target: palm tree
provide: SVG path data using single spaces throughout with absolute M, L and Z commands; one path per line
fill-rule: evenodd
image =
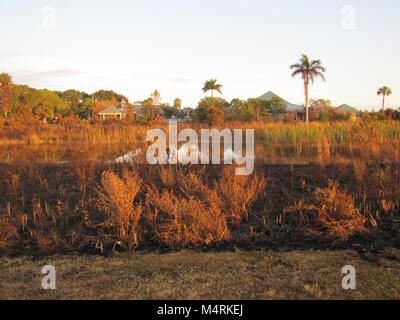
M 12 77 L 7 73 L 1 73 L 0 76 L 0 99 L 2 107 L 2 109 L 4 113 L 4 117 L 7 117 L 7 113 L 9 112 L 9 105 L 11 96 L 11 92 L 10 91 L 12 87 Z
M 378 97 L 379 96 L 381 95 L 383 96 L 382 107 L 382 111 L 384 111 L 385 103 L 385 97 L 390 95 L 392 94 L 392 90 L 388 87 L 386 86 L 382 86 L 384 87 L 379 88 L 377 92 Z
M 217 79 L 211 79 L 207 81 L 206 81 L 202 90 L 203 90 L 204 93 L 209 92 L 207 91 L 211 90 L 211 97 L 213 97 L 213 91 L 215 90 L 221 94 L 222 94 L 221 87 L 222 89 L 222 85 L 218 84 L 217 83 Z
M 203 90 L 204 93 L 209 92 L 207 91 L 211 90 L 211 96 L 212 100 L 214 100 L 213 93 L 214 90 L 222 94 L 221 87 L 222 89 L 222 85 L 218 84 L 217 83 L 217 79 L 211 79 L 207 81 L 206 81 L 202 90 Z
M 307 125 L 309 122 L 309 85 L 313 83 L 316 78 L 320 77 L 324 82 L 326 77 L 322 74 L 327 70 L 321 65 L 321 60 L 316 60 L 310 61 L 306 54 L 302 54 L 299 63 L 294 64 L 289 67 L 295 71 L 292 73 L 292 77 L 294 77 L 299 74 L 300 74 L 303 80 L 304 84 L 305 95 L 306 101 L 306 119 Z

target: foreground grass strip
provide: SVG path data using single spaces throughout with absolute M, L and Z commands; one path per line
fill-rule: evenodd
M 246 252 L 242 251 L 218 253 L 214 252 L 202 253 L 187 251 L 162 255 L 152 254 L 125 253 L 108 257 L 94 256 L 65 256 L 59 255 L 33 260 L 28 257 L 8 258 L 3 257 L 0 261 L 0 299 L 400 299 L 400 249 L 386 249 L 378 254 L 369 253 L 362 255 L 354 251 L 301 251 L 285 252 L 261 251 Z M 41 287 L 41 268 L 48 263 L 57 269 L 57 290 L 44 291 Z M 341 271 L 342 267 L 349 264 L 355 266 L 357 273 L 357 290 L 344 291 L 341 286 L 342 276 Z

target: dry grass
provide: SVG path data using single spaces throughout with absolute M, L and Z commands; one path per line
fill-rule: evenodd
M 299 224 L 304 226 L 305 229 L 309 234 L 335 241 L 346 241 L 352 236 L 367 232 L 369 230 L 365 227 L 366 219 L 354 205 L 354 201 L 351 195 L 339 190 L 339 184 L 330 180 L 328 188 L 317 188 L 313 195 L 312 204 L 307 205 L 300 202 L 294 207 L 287 209 L 288 212 L 296 212 L 300 215 Z
M 170 254 L 146 254 L 124 253 L 108 257 L 96 256 L 67 256 L 59 255 L 33 260 L 28 257 L 4 258 L 0 260 L 0 299 L 162 299 L 233 299 L 260 299 L 264 300 L 287 299 L 343 299 L 347 300 L 384 299 L 400 299 L 400 271 L 399 267 L 400 251 L 395 249 L 387 249 L 378 253 L 361 255 L 354 251 L 306 251 L 276 252 L 263 250 L 247 252 L 243 251 L 198 253 L 189 250 Z M 49 263 L 56 268 L 57 290 L 42 290 L 41 285 L 42 275 L 41 268 Z M 343 290 L 341 284 L 344 275 L 340 271 L 344 265 L 353 265 L 356 269 L 357 290 Z
M 147 198 L 149 205 L 147 212 L 152 219 L 155 232 L 155 238 L 161 243 L 175 247 L 200 246 L 230 240 L 230 233 L 227 224 L 226 217 L 222 211 L 220 199 L 216 191 L 206 184 L 207 177 L 204 174 L 204 170 L 185 173 L 180 169 L 170 167 L 168 168 L 161 168 L 160 175 L 164 188 L 153 185 L 148 188 Z
M 179 197 L 167 191 L 160 194 L 157 190 L 153 189 L 148 191 L 148 195 L 151 203 L 151 207 L 154 211 L 155 231 L 155 239 L 162 244 L 174 247 L 183 247 L 208 245 L 217 242 L 226 241 L 230 239 L 230 234 L 226 220 L 220 209 L 210 206 L 207 202 L 192 198 Z
M 395 122 L 361 122 L 315 123 L 310 125 L 275 123 L 238 123 L 220 124 L 233 128 L 255 128 L 256 132 L 258 156 L 253 176 L 234 176 L 234 166 L 213 165 L 207 166 L 154 166 L 135 164 L 118 164 L 102 161 L 123 154 L 124 150 L 135 150 L 149 128 L 145 126 L 133 126 L 123 122 L 106 125 L 59 127 L 49 126 L 47 132 L 42 128 L 34 131 L 39 140 L 46 137 L 53 143 L 44 146 L 35 141 L 28 147 L 18 148 L 10 161 L 1 164 L 0 177 L 0 248 L 18 252 L 31 251 L 50 252 L 70 250 L 88 251 L 92 248 L 118 243 L 126 248 L 167 246 L 176 247 L 219 245 L 244 241 L 248 244 L 275 241 L 305 241 L 297 232 L 305 228 L 319 240 L 328 240 L 333 243 L 350 241 L 357 234 L 368 232 L 373 236 L 397 239 L 399 234 L 400 184 L 399 150 L 400 130 Z M 278 163 L 283 159 L 295 160 L 303 158 L 317 161 L 302 171 L 301 166 L 271 166 L 264 163 Z M 67 164 L 48 164 L 49 159 L 68 159 Z M 199 130 L 208 126 L 197 124 L 180 124 L 180 129 L 188 125 Z M 328 183 L 329 179 L 339 181 L 341 188 Z M 301 202 L 292 215 L 286 210 Z M 95 190 L 101 184 L 101 193 Z M 5 153 L 11 152 L 7 145 Z M 35 140 L 33 134 L 28 138 Z
M 248 222 L 250 206 L 259 198 L 261 194 L 265 192 L 266 184 L 265 178 L 259 175 L 245 176 L 236 176 L 234 173 L 235 168 L 227 167 L 223 169 L 221 179 L 214 185 L 220 195 L 223 205 L 223 210 L 227 216 L 229 223 L 235 226 L 239 226 L 243 221 Z
M 138 246 L 139 242 L 138 233 L 139 223 L 143 210 L 143 206 L 135 202 L 138 194 L 141 190 L 143 180 L 137 176 L 134 172 L 124 169 L 121 178 L 113 172 L 107 171 L 103 172 L 101 179 L 102 186 L 99 190 L 98 207 L 107 212 L 107 218 L 105 222 L 105 228 L 115 228 L 117 232 L 117 238 L 125 244 L 130 249 L 135 246 Z

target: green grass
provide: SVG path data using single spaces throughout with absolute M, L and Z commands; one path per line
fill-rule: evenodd
M 201 253 L 186 251 L 162 255 L 156 254 L 123 253 L 108 257 L 96 256 L 72 256 L 58 255 L 34 261 L 28 257 L 8 258 L 0 258 L 0 299 L 7 299 L 400 299 L 400 249 L 387 249 L 377 254 L 368 253 L 361 257 L 356 251 L 298 251 L 286 252 L 258 251 L 215 252 Z M 42 290 L 41 285 L 41 268 L 48 263 L 57 269 L 57 290 Z M 349 264 L 355 266 L 357 273 L 357 289 L 348 291 L 342 289 L 341 282 L 343 275 L 341 271 L 342 267 Z

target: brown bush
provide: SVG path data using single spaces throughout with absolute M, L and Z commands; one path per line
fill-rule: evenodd
M 339 190 L 339 184 L 330 180 L 328 188 L 317 188 L 313 195 L 312 204 L 308 205 L 300 203 L 293 207 L 285 211 L 297 211 L 300 215 L 300 223 L 309 234 L 318 236 L 335 242 L 348 240 L 351 236 L 368 231 L 365 225 L 366 219 L 354 205 L 352 196 Z
M 80 190 L 82 194 L 82 201 L 86 201 L 88 190 L 93 184 L 95 176 L 97 166 L 94 160 L 88 159 L 86 158 L 86 154 L 82 153 L 82 154 L 75 153 L 71 155 L 69 162 L 74 175 L 78 183 Z
M 176 247 L 199 246 L 229 240 L 230 238 L 230 233 L 228 229 L 226 220 L 220 209 L 210 205 L 210 202 L 200 200 L 193 197 L 177 196 L 171 192 L 166 191 L 161 193 L 155 188 L 151 188 L 147 195 L 154 211 L 156 216 L 153 218 L 156 222 L 155 239 L 159 242 L 166 245 Z
M 265 190 L 266 185 L 266 181 L 264 177 L 260 177 L 256 174 L 249 176 L 239 176 L 235 175 L 235 167 L 225 167 L 222 172 L 222 176 L 220 180 L 215 183 L 215 188 L 220 196 L 222 203 L 223 211 L 226 215 L 229 223 L 233 225 L 238 226 L 243 220 L 248 221 L 249 211 L 251 206 Z
M 139 244 L 138 233 L 138 227 L 140 218 L 144 208 L 139 204 L 135 203 L 135 200 L 142 187 L 142 181 L 134 172 L 124 169 L 121 177 L 110 171 L 103 172 L 101 179 L 102 186 L 98 191 L 99 196 L 98 203 L 99 208 L 106 211 L 107 215 L 106 226 L 116 230 L 118 238 L 131 248 Z
M 0 248 L 5 248 L 10 247 L 20 240 L 20 236 L 18 228 L 21 221 L 10 215 L 7 215 L 0 217 Z

